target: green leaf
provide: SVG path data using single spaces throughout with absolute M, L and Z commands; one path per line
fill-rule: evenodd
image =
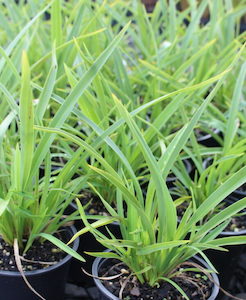
M 61 107 L 60 107 L 55 116 L 50 123 L 50 127 L 54 127 L 59 128 L 63 125 L 65 121 L 73 109 L 79 98 L 84 92 L 88 87 L 97 74 L 101 69 L 120 42 L 128 28 L 130 24 L 127 24 L 121 31 L 112 41 L 100 56 L 96 60 L 90 68 L 83 76 L 77 84 Z M 49 147 L 55 138 L 55 134 L 45 134 L 42 138 L 35 153 L 34 159 L 32 167 L 32 172 L 35 172 L 37 170 L 45 156 Z
M 214 240 L 209 242 L 209 244 L 216 246 L 222 246 L 239 245 L 245 245 L 246 243 L 246 236 L 244 235 L 240 235 L 242 236 L 236 236 L 220 238 Z
M 140 248 L 142 249 L 137 250 L 137 254 L 140 255 L 145 255 L 149 254 L 166 249 L 168 249 L 180 246 L 181 245 L 187 244 L 191 241 L 187 240 L 176 240 L 178 241 L 174 241 L 168 242 L 158 243 L 151 245 Z
M 117 259 L 122 261 L 122 258 L 116 254 L 112 252 L 91 252 L 85 251 L 85 254 L 91 255 L 91 256 L 95 257 L 108 258 Z
M 240 200 L 239 200 L 220 211 L 204 224 L 201 227 L 197 235 L 200 236 L 205 233 L 212 230 L 214 228 L 221 224 L 223 222 L 227 220 L 231 217 L 236 214 L 240 211 L 246 207 L 246 197 Z
M 49 103 L 55 84 L 56 77 L 57 71 L 58 66 L 57 65 L 56 57 L 54 49 L 53 48 L 52 65 L 48 75 L 44 86 L 39 98 L 39 100 L 36 111 L 35 117 L 38 120 L 39 124 L 42 124 L 42 120 L 45 112 Z
M 229 118 L 227 123 L 226 126 L 225 136 L 223 153 L 226 154 L 230 149 L 232 145 L 234 137 L 236 133 L 237 125 L 237 118 L 238 112 L 241 96 L 242 90 L 245 82 L 246 68 L 246 61 L 242 66 L 238 77 L 236 83 L 234 90 L 233 96 L 231 102 L 229 112 Z
M 45 233 L 41 233 L 36 236 L 38 236 L 42 237 L 49 241 L 62 250 L 73 257 L 83 262 L 85 261 L 84 258 L 80 255 L 74 250 L 62 242 L 62 241 L 50 234 Z
M 5 200 L 1 198 L 0 199 L 0 217 L 2 215 L 7 208 L 9 203 L 9 200 Z
M 118 219 L 111 217 L 105 217 L 102 219 L 98 220 L 90 225 L 92 226 L 90 227 L 94 228 L 98 228 L 104 226 L 105 226 L 112 223 L 116 221 Z M 72 243 L 75 239 L 84 234 L 90 231 L 92 229 L 88 227 L 85 227 L 80 230 L 69 240 L 68 244 Z
M 51 9 L 51 36 L 53 44 L 55 42 L 57 46 L 59 46 L 61 45 L 63 40 L 62 25 L 61 3 L 61 1 L 59 0 L 54 0 Z
M 10 56 L 13 50 L 18 43 L 25 34 L 29 29 L 42 14 L 52 5 L 53 1 L 51 1 L 44 9 L 35 15 L 35 17 L 33 17 L 31 21 L 26 24 L 18 34 L 12 41 L 9 45 L 5 51 L 6 55 L 9 56 Z M 1 72 L 4 66 L 5 60 L 4 56 L 0 61 L 0 72 Z
M 28 179 L 31 168 L 34 149 L 34 131 L 33 127 L 34 123 L 33 107 L 32 98 L 32 93 L 30 83 L 30 70 L 27 56 L 25 52 L 23 52 L 22 59 L 22 80 L 20 102 L 20 140 L 22 160 L 21 161 L 21 169 L 22 173 L 21 177 L 21 181 L 24 187 Z
M 0 126 L 0 146 L 2 142 L 5 134 L 9 126 L 16 116 L 17 113 L 15 111 L 11 111 L 5 118 L 1 123 Z
M 174 289 L 175 287 L 186 300 L 190 300 L 186 294 L 179 285 L 172 280 L 168 278 L 164 277 L 159 278 L 161 279 L 168 282 L 169 283 L 174 286 Z
M 162 175 L 155 158 L 151 150 L 145 140 L 140 130 L 137 126 L 130 114 L 116 97 L 114 97 L 115 102 L 118 108 L 120 113 L 126 121 L 133 135 L 138 143 L 141 150 L 153 177 L 153 181 L 156 190 L 158 203 L 158 210 L 160 226 L 160 232 L 158 236 L 163 237 L 164 241 L 172 240 L 177 226 L 177 222 L 176 209 L 173 201 L 169 193 L 166 185 L 162 178 Z M 165 201 L 162 201 L 164 197 Z M 165 234 L 162 233 L 165 232 Z
M 188 222 L 187 227 L 188 228 L 194 224 L 198 221 L 201 220 L 211 211 L 222 201 L 230 194 L 235 190 L 246 182 L 246 166 L 234 174 L 215 190 L 198 208 L 195 212 L 194 214 Z

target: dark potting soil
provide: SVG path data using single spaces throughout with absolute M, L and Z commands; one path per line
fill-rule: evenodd
M 241 215 L 243 216 L 237 216 L 232 218 L 230 222 L 224 231 L 237 232 L 239 232 L 243 230 L 246 230 L 246 215 Z
M 123 293 L 123 300 L 148 300 L 152 299 L 157 300 L 164 300 L 162 299 L 171 300 L 181 300 L 185 298 L 170 284 L 164 281 L 159 283 L 159 286 L 151 287 L 147 284 L 140 284 L 135 276 L 130 276 L 130 272 L 128 268 L 123 264 L 116 260 L 113 260 L 106 266 L 101 267 L 99 274 L 100 277 L 108 277 L 117 275 L 124 272 L 124 274 L 116 279 L 112 280 L 106 280 L 102 281 L 105 287 L 113 294 L 118 297 L 123 284 L 125 286 Z M 175 277 L 171 279 L 180 286 L 190 299 L 195 300 L 201 300 L 208 299 L 211 294 L 213 283 L 209 280 L 205 274 L 201 273 L 189 272 L 185 272 L 179 277 Z
M 236 264 L 234 269 L 232 270 L 230 283 L 226 289 L 229 292 L 234 296 L 240 297 L 240 296 L 244 299 L 246 294 L 246 247 L 244 247 L 244 250 L 240 256 Z M 83 286 L 78 286 L 75 284 L 68 283 L 66 287 L 66 300 L 99 300 L 97 288 L 93 286 L 86 288 Z M 228 296 L 224 295 L 221 300 L 232 300 L 232 298 Z M 241 295 L 245 295 L 243 297 Z
M 246 210 L 239 212 L 239 214 L 245 213 L 242 215 L 240 215 L 232 217 L 230 222 L 226 228 L 225 227 L 224 231 L 235 232 L 239 232 L 246 229 Z M 229 201 L 225 201 L 221 204 L 223 205 L 219 208 L 222 210 L 227 207 L 231 204 L 233 204 L 233 202 Z
M 85 212 L 89 214 L 90 215 L 94 215 L 109 216 L 109 214 L 102 202 L 97 196 L 89 192 L 83 192 L 81 197 L 79 199 L 81 203 L 85 209 Z M 114 205 L 113 208 L 115 208 Z
M 50 242 L 46 240 L 42 243 L 39 241 L 35 241 L 30 249 L 26 253 L 22 255 L 20 251 L 22 267 L 24 271 L 31 271 L 46 268 L 62 260 L 67 254 Z M 0 237 L 0 270 L 11 271 L 18 271 L 15 261 L 14 251 L 13 247 L 8 244 Z M 60 232 L 56 234 L 56 237 L 66 243 L 68 239 L 62 229 Z

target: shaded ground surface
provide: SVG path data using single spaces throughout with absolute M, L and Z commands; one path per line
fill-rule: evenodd
M 90 287 L 86 288 L 69 283 L 68 283 L 66 287 L 66 293 L 67 295 L 66 300 L 88 300 L 97 300 L 98 298 L 98 292 L 96 287 Z
M 246 299 L 246 249 L 244 249 L 244 251 L 241 255 L 238 260 L 238 263 L 233 272 L 229 286 L 227 290 L 233 295 L 240 297 L 242 299 Z M 68 282 L 66 289 L 66 291 L 67 295 L 66 300 L 96 300 L 98 299 L 98 295 L 97 290 L 95 287 L 90 287 L 86 288 L 69 283 Z M 226 296 L 225 296 L 220 300 L 229 300 L 233 299 L 233 298 Z

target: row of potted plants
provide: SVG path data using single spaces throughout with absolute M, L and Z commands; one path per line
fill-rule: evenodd
M 223 289 L 228 284 L 222 253 L 229 250 L 228 267 L 242 250 L 246 240 L 245 197 L 246 168 L 245 103 L 243 91 L 246 68 L 245 62 L 244 33 L 239 34 L 238 23 L 245 11 L 241 3 L 202 0 L 179 12 L 175 1 L 159 1 L 149 15 L 140 1 L 35 1 L 3 2 L 1 14 L 0 82 L 1 100 L 0 149 L 1 153 L 0 174 L 0 234 L 1 238 L 0 257 L 0 283 L 4 299 L 63 299 L 65 282 L 68 274 L 73 281 L 82 282 L 86 280 L 81 267 L 91 274 L 101 292 L 101 299 L 218 299 L 220 279 Z M 206 25 L 201 25 L 201 17 L 209 6 L 210 20 Z M 91 255 L 97 257 L 91 270 Z M 69 264 L 73 256 L 73 260 L 69 272 Z

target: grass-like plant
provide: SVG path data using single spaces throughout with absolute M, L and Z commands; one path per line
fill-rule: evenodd
M 111 39 L 105 50 L 98 56 L 65 98 L 52 95 L 57 77 L 57 70 L 60 66 L 57 57 L 57 49 L 53 46 L 52 57 L 52 64 L 49 69 L 48 76 L 43 87 L 32 81 L 31 70 L 26 52 L 22 53 L 21 77 L 11 58 L 13 52 L 29 29 L 38 18 L 48 7 L 37 14 L 19 33 L 3 53 L 0 66 L 2 72 L 5 63 L 9 74 L 13 73 L 16 77 L 16 91 L 12 93 L 5 81 L 0 82 L 1 90 L 4 95 L 5 106 L 9 108 L 4 110 L 0 131 L 0 145 L 1 159 L 0 170 L 1 174 L 0 181 L 1 186 L 0 191 L 0 212 L 1 216 L 0 227 L 0 236 L 12 246 L 16 239 L 21 252 L 25 253 L 32 245 L 34 241 L 38 239 L 42 242 L 46 238 L 78 259 L 84 259 L 52 235 L 69 221 L 73 219 L 74 215 L 64 218 L 64 211 L 74 197 L 84 185 L 85 177 L 72 179 L 77 167 L 76 162 L 80 156 L 79 151 L 71 153 L 71 158 L 60 172 L 53 173 L 51 163 L 51 146 L 56 136 L 35 131 L 34 124 L 55 126 L 61 128 L 70 115 L 79 99 L 89 86 L 116 48 L 123 37 L 128 25 L 115 37 Z M 49 107 L 51 99 L 56 100 L 58 104 L 51 119 L 44 117 Z M 53 16 L 60 13 L 59 1 L 52 1 Z M 40 178 L 40 166 L 44 166 L 44 177 Z M 35 106 L 33 93 L 38 94 L 37 104 Z M 14 132 L 14 138 L 10 136 Z M 58 33 L 55 31 L 56 38 Z M 16 100 L 18 96 L 20 101 Z
M 211 215 L 207 223 L 200 226 L 199 221 L 206 216 L 236 188 L 246 181 L 246 167 L 232 175 L 205 200 L 200 207 L 189 206 L 178 224 L 176 206 L 172 199 L 165 182 L 167 175 L 175 162 L 201 116 L 224 82 L 226 74 L 222 72 L 215 80 L 219 80 L 192 117 L 183 128 L 179 130 L 160 157 L 156 159 L 144 136 L 135 121 L 136 115 L 143 110 L 165 99 L 167 95 L 141 106 L 130 114 L 118 99 L 114 96 L 114 102 L 122 118 L 105 131 L 98 134 L 98 140 L 91 144 L 78 137 L 59 129 L 37 127 L 48 134 L 56 133 L 75 143 L 98 162 L 98 167 L 91 166 L 91 169 L 103 177 L 116 187 L 116 210 L 112 207 L 102 195 L 98 194 L 113 220 L 118 220 L 122 235 L 122 240 L 116 239 L 112 234 L 110 239 L 94 228 L 98 225 L 90 224 L 79 201 L 77 203 L 82 219 L 86 227 L 76 234 L 71 241 L 84 232 L 91 231 L 100 243 L 114 251 L 110 253 L 89 253 L 95 256 L 116 258 L 126 263 L 131 270 L 137 277 L 141 283 L 146 282 L 152 286 L 163 280 L 171 283 L 187 298 L 186 294 L 172 281 L 176 267 L 197 253 L 201 254 L 212 267 L 210 263 L 202 251 L 209 248 L 222 250 L 221 245 L 245 244 L 245 236 L 216 239 L 220 232 L 227 226 L 230 217 L 245 207 L 246 199 L 241 200 L 233 204 L 216 215 Z M 146 197 L 142 192 L 137 174 L 132 170 L 131 165 L 124 154 L 124 149 L 119 148 L 108 136 L 124 125 L 128 127 L 132 137 L 144 159 L 150 174 Z M 102 144 L 104 140 L 118 156 L 118 165 L 116 170 L 112 167 L 109 160 L 104 158 L 96 148 Z M 203 83 L 177 92 L 191 92 L 207 83 Z
M 39 169 L 35 172 L 34 176 L 30 177 L 37 139 L 37 135 L 34 131 L 34 111 L 30 75 L 30 68 L 28 62 L 26 53 L 23 53 L 22 60 L 22 70 L 20 104 L 16 113 L 16 120 L 11 117 L 14 113 L 12 110 L 1 124 L 1 141 L 0 145 L 2 154 L 1 159 L 1 191 L 0 196 L 1 212 L 0 232 L 2 239 L 10 245 L 13 245 L 16 239 L 21 252 L 25 253 L 32 245 L 35 240 L 44 238 L 45 234 L 53 234 L 70 220 L 63 219 L 64 210 L 72 200 L 72 193 L 78 192 L 78 186 L 84 183 L 82 178 L 68 182 L 62 173 L 57 177 L 52 177 L 51 172 L 50 153 L 49 148 L 46 149 L 45 158 L 45 177 L 39 179 Z M 13 122 L 17 121 L 17 133 L 20 137 L 16 147 L 12 149 L 12 143 L 9 142 L 9 138 L 8 127 L 11 121 Z M 82 259 L 79 255 L 56 238 L 51 236 L 52 241 L 77 258 Z
M 78 100 L 78 106 L 67 118 L 65 127 L 83 138 L 88 137 L 87 143 L 91 143 L 98 132 L 109 129 L 111 123 L 120 118 L 112 102 L 112 92 L 132 111 L 142 104 L 162 96 L 166 93 L 175 93 L 159 104 L 138 113 L 137 123 L 145 132 L 146 140 L 157 157 L 161 155 L 159 140 L 165 140 L 166 145 L 173 137 L 172 133 L 182 126 L 186 121 L 183 117 L 184 110 L 190 117 L 208 91 L 207 87 L 191 94 L 175 94 L 176 91 L 207 79 L 226 68 L 230 63 L 243 37 L 238 37 L 234 40 L 236 33 L 231 32 L 231 28 L 235 25 L 242 12 L 236 5 L 232 13 L 222 1 L 217 5 L 206 0 L 197 6 L 193 3 L 192 12 L 190 7 L 184 12 L 178 11 L 172 0 L 168 6 L 167 1 L 159 1 L 153 14 L 148 15 L 140 1 L 134 1 L 130 7 L 128 1 L 108 2 L 98 1 L 71 1 L 67 2 L 55 0 L 49 9 L 50 19 L 40 22 L 36 32 L 42 42 L 40 58 L 32 64 L 31 69 L 36 76 L 33 85 L 37 90 L 41 91 L 42 77 L 47 77 L 46 85 L 51 93 L 53 87 L 48 109 L 52 112 L 56 112 L 68 93 L 70 93 L 79 81 L 83 73 L 91 67 L 95 57 L 110 40 L 115 33 L 131 19 L 132 23 L 128 29 L 128 36 L 104 67 L 97 75 L 91 85 Z M 57 140 L 52 150 L 66 160 L 72 157 L 74 149 L 65 141 Z M 135 150 L 132 142 L 127 158 L 135 171 L 144 169 L 140 152 Z M 121 134 L 117 133 L 112 139 L 125 148 L 129 145 L 128 135 L 128 129 L 121 128 Z M 94 175 L 97 187 L 102 194 L 106 191 L 109 202 L 115 199 L 115 194 L 104 188 L 105 180 Z M 199 20 L 208 3 L 211 7 L 212 14 L 210 23 L 206 26 L 200 26 Z M 110 157 L 113 165 L 117 165 L 117 160 L 106 147 L 101 147 L 101 153 Z M 51 48 L 54 43 L 58 63 L 52 63 L 54 68 L 50 69 Z M 224 49 L 225 41 L 220 38 L 226 28 L 230 28 L 226 49 Z M 77 170 L 82 176 L 90 170 L 83 164 Z M 48 124 L 53 116 L 46 110 L 44 126 Z M 29 48 L 30 55 L 35 52 L 35 43 L 31 40 Z M 179 102 L 180 106 L 174 113 L 169 113 L 175 106 L 175 102 Z M 212 67 L 208 68 L 206 59 L 210 60 Z M 184 22 L 185 17 L 189 19 L 188 27 Z M 150 31 L 151 44 L 146 37 Z M 191 38 L 196 32 L 196 42 Z M 51 38 L 51 44 L 45 42 Z M 26 11 L 31 11 L 27 4 Z M 51 33 L 46 29 L 51 27 Z M 56 80 L 51 79 L 56 75 Z
M 87 228 L 80 231 L 74 238 L 87 230 L 91 231 L 100 243 L 111 249 L 113 253 L 89 253 L 95 256 L 118 259 L 126 264 L 141 283 L 147 282 L 150 286 L 154 286 L 157 282 L 166 281 L 172 284 L 187 298 L 183 291 L 172 281 L 176 267 L 197 253 L 199 253 L 208 261 L 202 250 L 209 248 L 221 250 L 220 246 L 244 243 L 246 237 L 215 239 L 228 223 L 228 218 L 246 206 L 246 199 L 241 200 L 212 217 L 206 224 L 199 226 L 197 223 L 220 203 L 234 188 L 246 181 L 246 167 L 233 175 L 222 185 L 211 194 L 197 210 L 189 206 L 179 224 L 178 222 L 176 208 L 163 178 L 163 173 L 167 173 L 171 165 L 175 160 L 180 150 L 191 132 L 195 122 L 205 106 L 201 106 L 194 117 L 177 135 L 161 158 L 157 161 L 143 137 L 133 118 L 117 99 L 116 104 L 142 151 L 151 175 L 146 197 L 140 193 L 138 180 L 122 172 L 119 164 L 119 170 L 114 170 L 101 156 L 94 153 L 96 159 L 102 164 L 102 168 L 90 167 L 96 172 L 103 176 L 117 187 L 117 210 L 113 209 L 101 196 L 103 202 L 111 215 L 118 220 L 122 235 L 122 240 L 116 239 L 112 234 L 110 239 L 98 231 L 90 225 L 79 201 L 77 203 L 82 218 Z M 86 147 L 87 151 L 93 153 L 92 149 L 81 142 L 81 146 Z
M 241 66 L 241 70 L 236 81 L 230 107 L 223 121 L 220 121 L 224 138 L 220 138 L 222 146 L 214 149 L 206 149 L 199 146 L 194 138 L 191 140 L 192 148 L 186 147 L 184 148 L 187 153 L 192 159 L 196 167 L 196 173 L 193 181 L 185 172 L 181 172 L 176 169 L 175 172 L 182 184 L 177 183 L 177 190 L 179 195 L 190 194 L 194 206 L 199 207 L 213 191 L 226 181 L 233 174 L 245 166 L 246 159 L 245 155 L 246 151 L 246 138 L 240 134 L 239 128 L 243 126 L 243 122 L 239 123 L 240 109 L 240 103 L 243 102 L 243 84 L 246 72 L 246 64 L 245 63 Z M 207 159 L 203 160 L 207 155 L 211 155 Z

